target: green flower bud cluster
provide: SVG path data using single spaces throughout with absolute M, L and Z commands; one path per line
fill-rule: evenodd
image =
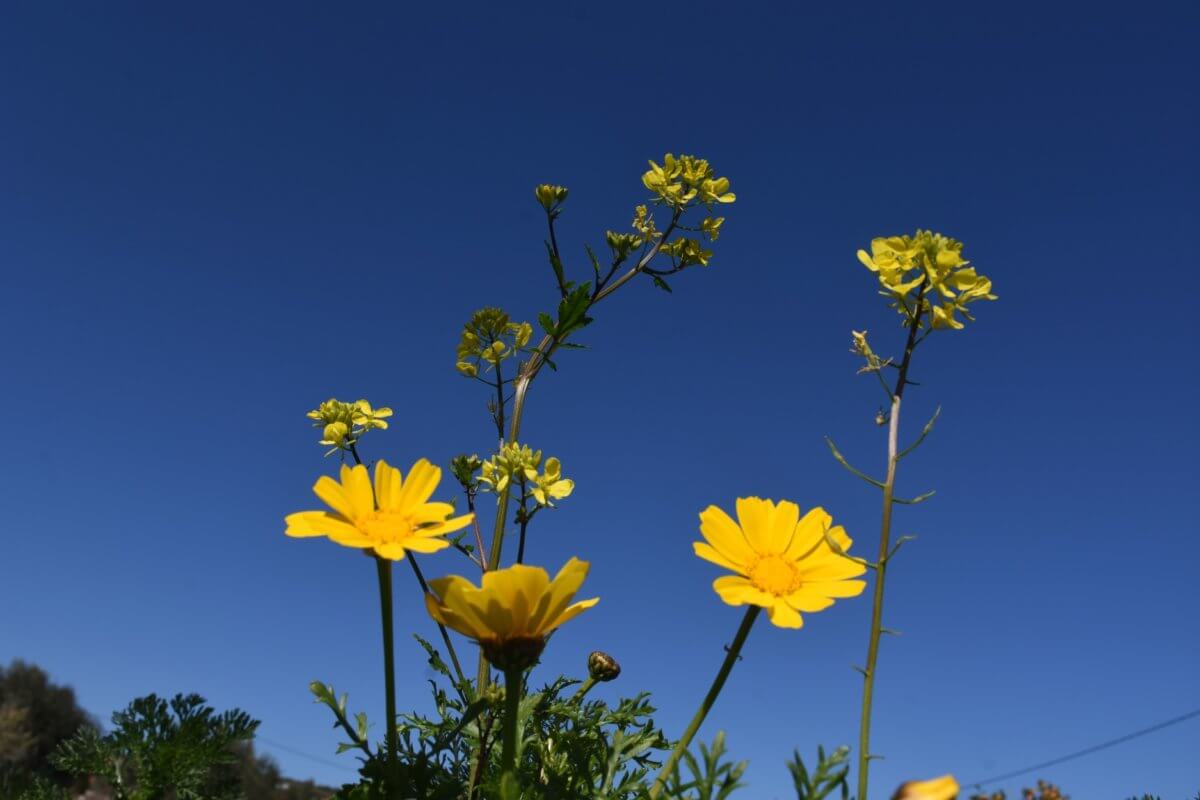
M 533 330 L 529 322 L 513 322 L 507 313 L 498 308 L 486 307 L 475 312 L 464 326 L 456 352 L 456 366 L 460 373 L 468 377 L 477 377 L 482 364 L 486 368 L 496 366 L 502 361 L 521 352 L 528 346 Z
M 350 450 L 366 431 L 374 429 L 388 429 L 387 419 L 393 415 L 392 409 L 385 407 L 374 409 L 366 399 L 349 402 L 339 401 L 335 397 L 321 403 L 316 409 L 308 412 L 306 416 L 314 421 L 313 426 L 322 429 L 322 438 L 319 443 L 330 448 L 326 455 L 343 450 Z

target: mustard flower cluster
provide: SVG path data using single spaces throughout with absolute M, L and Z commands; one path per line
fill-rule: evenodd
M 385 407 L 374 409 L 367 400 L 361 399 L 354 402 L 344 402 L 331 397 L 315 409 L 308 412 L 307 416 L 314 421 L 313 426 L 322 429 L 322 438 L 318 443 L 331 448 L 326 455 L 351 449 L 366 431 L 374 429 L 388 429 L 387 419 L 393 415 L 392 409 Z
M 466 377 L 475 377 L 479 374 L 481 365 L 485 369 L 494 367 L 504 360 L 513 357 L 526 348 L 532 335 L 532 326 L 527 322 L 513 322 L 507 313 L 498 308 L 486 307 L 475 312 L 463 328 L 456 351 L 456 368 Z
M 876 237 L 871 243 L 871 254 L 859 249 L 857 254 L 860 261 L 877 276 L 884 294 L 892 298 L 894 307 L 906 316 L 907 325 L 919 316 L 923 324 L 928 324 L 935 328 L 963 329 L 964 324 L 956 315 L 974 321 L 967 309 L 968 305 L 979 300 L 994 300 L 998 297 L 991 292 L 992 284 L 988 278 L 979 274 L 961 254 L 963 242 L 926 230 L 918 230 L 913 236 Z M 941 302 L 935 302 L 930 298 L 940 298 Z

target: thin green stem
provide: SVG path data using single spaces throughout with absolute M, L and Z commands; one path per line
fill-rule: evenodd
M 503 774 L 511 774 L 516 778 L 518 732 L 519 726 L 519 711 L 523 679 L 523 670 L 518 668 L 505 670 L 505 713 L 503 723 L 502 770 Z
M 761 611 L 759 606 L 749 606 L 732 643 L 727 649 L 727 654 L 705 698 L 656 778 L 648 796 L 653 800 L 661 794 L 667 781 L 714 704 L 738 658 L 752 625 Z
M 395 780 L 397 768 L 396 697 L 395 691 L 392 580 L 391 561 L 376 556 L 379 587 L 383 634 L 386 716 L 385 742 L 388 780 L 387 793 L 389 800 L 399 797 L 399 788 Z
M 917 337 L 920 327 L 925 290 L 928 280 L 926 276 L 919 285 L 914 311 L 910 318 L 909 332 L 892 399 L 889 420 L 887 473 L 883 486 L 883 500 L 879 552 L 876 567 L 876 577 L 873 595 L 871 625 L 866 663 L 862 671 L 864 679 L 860 721 L 857 784 L 857 800 L 867 800 L 869 765 L 873 755 L 870 751 L 870 725 L 879 645 L 883 629 L 882 621 L 886 576 L 889 557 L 891 520 L 893 507 L 897 465 L 899 460 L 898 447 L 901 401 L 908 382 L 907 377 L 913 353 L 919 341 Z
M 572 703 L 576 703 L 581 702 L 586 695 L 598 682 L 594 677 L 589 676 L 581 685 L 577 691 L 573 696 L 571 700 Z

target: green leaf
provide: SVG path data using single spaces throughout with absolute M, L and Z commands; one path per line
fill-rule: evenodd
M 666 281 L 661 277 L 657 275 L 651 275 L 652 280 L 654 285 L 660 289 L 669 293 L 673 293 L 673 291 Z

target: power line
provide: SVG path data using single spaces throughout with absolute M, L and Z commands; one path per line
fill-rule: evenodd
M 1057 758 L 1000 775 L 977 781 L 964 784 L 978 788 L 984 785 L 1019 776 L 1089 755 L 1158 731 L 1200 716 L 1200 709 L 1196 709 L 1185 714 L 1124 735 L 1119 737 Z
M 343 763 L 336 762 L 304 752 L 260 735 L 255 735 L 255 741 L 265 744 L 272 748 L 286 752 L 326 766 L 350 772 L 358 773 L 358 770 Z

